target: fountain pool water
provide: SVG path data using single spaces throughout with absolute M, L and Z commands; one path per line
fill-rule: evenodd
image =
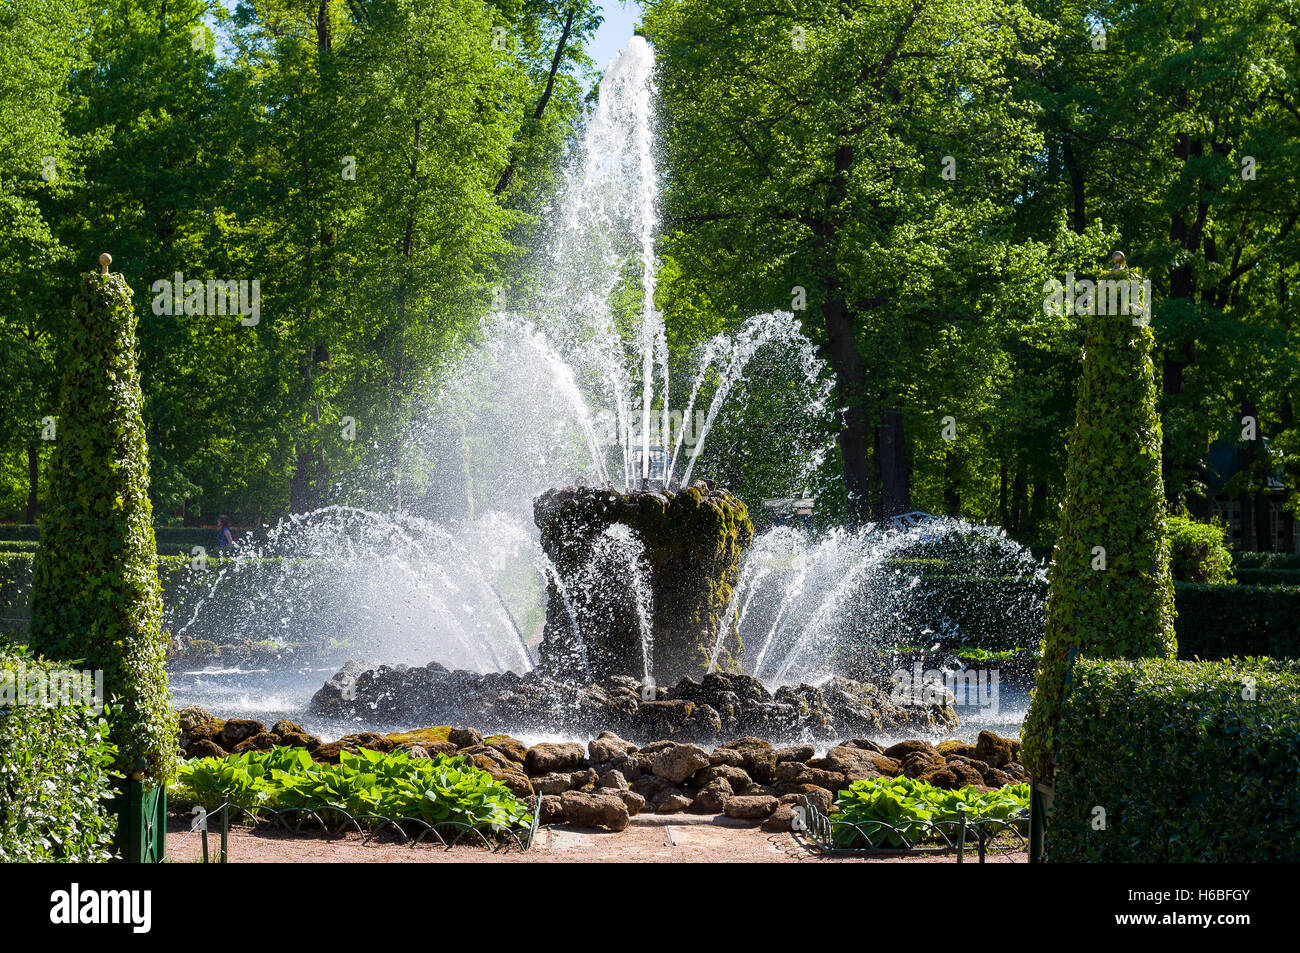
M 611 585 L 635 608 L 626 636 L 636 655 L 620 671 L 637 679 L 642 700 L 656 701 L 659 675 L 749 672 L 751 691 L 780 694 L 780 685 L 833 686 L 841 677 L 879 678 L 881 646 L 959 639 L 959 634 L 917 623 L 918 572 L 899 560 L 939 538 L 977 540 L 1032 576 L 1026 554 L 989 529 L 954 523 L 902 532 L 832 530 L 822 535 L 780 526 L 752 538 L 742 503 L 724 511 L 732 548 L 708 581 L 713 615 L 692 615 L 698 652 L 686 661 L 655 626 L 676 590 L 650 566 L 672 565 L 674 574 L 694 572 L 691 558 L 665 561 L 663 536 L 649 540 L 625 521 L 600 525 L 586 566 L 563 565 L 534 526 L 533 502 L 553 487 L 570 487 L 600 508 L 605 497 L 663 507 L 690 492 L 697 508 L 717 507 L 715 488 L 690 482 L 711 467 L 707 438 L 731 413 L 742 414 L 746 380 L 781 368 L 794 412 L 784 433 L 787 470 L 768 496 L 800 495 L 820 470 L 834 433 L 830 378 L 794 314 L 778 311 L 752 317 L 688 355 L 673 356 L 655 297 L 659 182 L 654 159 L 654 58 L 645 40 L 636 36 L 609 66 L 570 162 L 548 249 L 540 256 L 541 287 L 512 313 L 492 313 L 455 369 L 431 384 L 403 443 L 401 511 L 377 512 L 336 505 L 281 521 L 236 559 L 212 562 L 179 585 L 166 620 L 184 654 L 174 668 L 173 688 L 180 704 L 225 699 L 228 716 L 261 703 L 304 719 L 308 690 L 343 657 L 365 661 L 354 672 L 379 664 L 424 665 L 502 677 L 511 688 L 545 657 L 565 660 L 546 674 L 580 683 L 612 672 L 592 668 L 610 655 L 590 652 Z M 262 645 L 262 665 L 233 665 L 212 647 Z M 685 375 L 680 416 L 671 410 L 672 370 Z M 343 705 L 347 720 L 383 721 L 382 705 L 365 712 Z M 559 623 L 566 629 L 564 653 L 542 645 Z M 560 703 L 548 725 L 567 718 Z M 488 706 L 484 718 L 514 709 Z

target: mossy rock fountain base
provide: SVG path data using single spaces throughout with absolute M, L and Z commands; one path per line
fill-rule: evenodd
M 650 675 L 657 684 L 672 684 L 682 677 L 699 677 L 706 671 L 738 577 L 740 558 L 755 535 L 746 506 L 739 498 L 707 480 L 682 489 L 651 489 L 620 492 L 607 488 L 571 487 L 548 491 L 535 501 L 534 514 L 543 547 L 563 585 L 563 592 L 553 578 L 549 581 L 545 634 L 541 649 L 541 668 L 555 677 L 599 679 L 626 673 L 645 674 L 642 616 L 636 592 L 636 577 L 641 575 L 650 594 Z M 740 641 L 734 630 L 725 634 L 718 664 L 726 668 L 737 656 Z M 639 572 L 628 559 L 641 563 Z

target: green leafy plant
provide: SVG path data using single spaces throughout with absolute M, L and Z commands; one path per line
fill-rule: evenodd
M 952 790 L 940 789 L 926 782 L 906 777 L 861 779 L 839 794 L 832 808 L 833 836 L 836 847 L 910 847 L 921 843 L 937 825 L 957 824 L 964 814 L 968 822 L 987 820 L 1010 820 L 1029 807 L 1029 785 L 1023 783 L 983 792 L 972 786 Z
M 117 752 L 110 741 L 106 714 L 85 705 L 59 704 L 18 704 L 19 678 L 27 700 L 43 688 L 52 699 L 52 675 L 62 667 L 33 657 L 24 647 L 0 645 L 0 862 L 100 862 L 110 859 L 117 820 L 108 808 L 116 776 L 111 768 Z
M 385 753 L 362 749 L 355 753 L 341 752 L 339 765 L 314 763 L 304 748 L 278 747 L 268 751 L 254 751 L 219 759 L 204 758 L 182 762 L 173 794 L 213 809 L 223 801 L 246 809 L 309 810 L 330 817 L 374 815 L 389 818 L 412 818 L 430 823 L 457 822 L 489 830 L 502 831 L 527 825 L 529 807 L 484 771 L 467 763 L 463 758 L 442 755 L 429 759 L 412 759 L 404 750 Z
M 1224 527 L 1217 519 L 1208 523 L 1199 522 L 1186 514 L 1167 517 L 1167 527 L 1170 541 L 1171 569 L 1174 580 L 1186 582 L 1224 584 L 1234 582 L 1232 556 L 1224 540 Z

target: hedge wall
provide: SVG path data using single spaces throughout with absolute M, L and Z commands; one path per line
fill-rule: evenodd
M 1300 587 L 1270 587 L 1239 585 L 1188 584 L 1176 584 L 1179 656 L 1183 658 L 1221 659 L 1236 655 L 1257 655 L 1278 658 L 1300 658 Z
M 1245 585 L 1258 586 L 1300 586 L 1300 569 L 1250 568 L 1239 568 L 1233 571 L 1238 582 Z
M 212 552 L 217 546 L 217 532 L 217 527 L 167 526 L 155 526 L 154 530 L 157 543 L 160 547 L 167 546 L 182 548 L 188 553 L 191 546 L 200 545 Z M 39 526 L 31 524 L 0 524 L 0 545 L 7 542 L 38 543 L 40 538 Z
M 1279 569 L 1300 570 L 1300 554 L 1293 554 L 1266 552 L 1240 552 L 1234 554 L 1234 566 L 1243 569 Z
M 1156 862 L 1300 861 L 1300 662 L 1236 659 L 1210 663 L 1156 659 L 1109 661 L 1078 658 L 1059 722 L 1054 813 L 1045 833 L 1049 861 Z M 1104 809 L 1104 828 L 1098 829 L 1098 808 Z
M 63 861 L 92 862 L 109 859 L 117 821 L 108 808 L 108 799 L 113 795 L 111 765 L 114 755 L 105 719 L 86 706 L 17 704 L 17 684 L 28 684 L 26 698 L 32 698 L 31 685 L 40 682 L 49 693 L 51 673 L 57 666 L 36 660 L 23 651 L 0 644 L 0 862 L 33 861 Z

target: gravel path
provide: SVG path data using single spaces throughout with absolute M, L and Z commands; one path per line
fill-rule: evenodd
M 515 849 L 488 850 L 470 845 L 447 848 L 431 845 L 409 846 L 387 837 L 367 840 L 355 832 L 338 836 L 313 833 L 292 834 L 272 828 L 232 827 L 229 842 L 230 863 L 463 863 L 553 863 L 557 862 L 720 863 L 734 862 L 817 863 L 952 863 L 953 856 L 877 857 L 825 857 L 797 834 L 764 832 L 756 826 L 738 826 L 691 818 L 679 824 L 667 823 L 657 816 L 652 823 L 636 823 L 620 833 L 561 825 L 541 828 L 532 849 L 524 854 Z M 198 861 L 201 851 L 199 837 L 174 823 L 168 833 L 168 855 L 174 862 Z M 990 858 L 990 862 L 1026 862 L 1024 853 L 1002 857 Z M 216 851 L 217 837 L 210 834 L 210 850 Z

